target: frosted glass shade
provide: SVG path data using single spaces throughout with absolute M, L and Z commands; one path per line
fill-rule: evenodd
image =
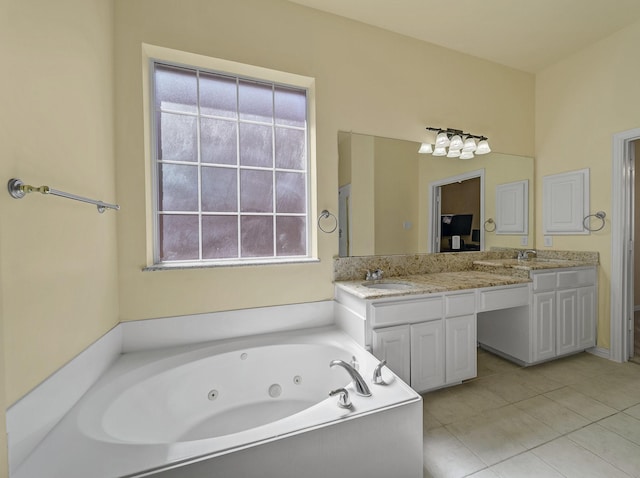
M 451 158 L 455 158 L 460 157 L 461 153 L 461 151 L 459 150 L 452 150 L 450 147 L 448 154 L 447 152 L 447 157 Z
M 483 140 L 478 143 L 475 153 L 480 155 L 489 153 L 492 151 L 491 150 L 487 141 Z
M 436 140 L 436 149 L 439 147 L 446 147 L 450 145 L 450 141 L 446 133 L 442 132 L 437 135 Z
M 471 159 L 475 157 L 474 156 L 473 152 L 469 151 L 464 151 L 464 148 L 459 158 L 463 160 Z
M 468 137 L 464 142 L 464 144 L 462 150 L 464 152 L 474 152 L 477 148 L 477 146 L 474 139 L 470 137 Z
M 450 150 L 459 151 L 461 150 L 463 146 L 463 142 L 461 137 L 458 135 L 454 135 L 451 139 L 449 148 Z
M 432 154 L 434 155 L 432 156 L 445 156 L 447 153 L 445 147 L 436 147 Z
M 418 151 L 419 154 L 429 154 L 433 152 L 433 149 L 431 144 L 429 143 L 422 143 Z

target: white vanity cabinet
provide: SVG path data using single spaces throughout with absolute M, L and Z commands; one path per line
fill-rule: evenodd
M 370 301 L 367 305 L 367 321 L 371 328 L 371 344 L 373 354 L 381 360 L 386 360 L 388 367 L 420 393 L 477 376 L 476 356 L 476 335 L 475 295 L 472 291 L 462 293 L 438 294 L 416 298 L 396 298 L 392 300 Z
M 586 267 L 566 270 L 531 272 L 533 296 L 531 317 L 533 362 L 538 362 L 583 350 L 595 346 L 596 334 L 597 300 L 597 275 L 595 267 Z

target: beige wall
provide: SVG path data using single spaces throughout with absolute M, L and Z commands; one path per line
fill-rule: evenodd
M 2 5 L 0 43 L 3 62 L 0 140 L 3 150 L 0 166 L 0 180 L 18 177 L 33 185 L 47 184 L 54 188 L 106 200 L 116 200 L 113 146 L 113 3 L 109 0 L 6 0 Z M 4 336 L 6 406 L 12 403 L 115 325 L 118 321 L 116 212 L 98 214 L 95 207 L 52 196 L 32 195 L 17 202 L 4 191 L 0 196 L 0 284 L 4 300 L 2 309 Z
M 280 0 L 190 0 L 177 2 L 172 0 L 116 0 L 116 81 L 118 196 L 124 208 L 118 217 L 121 318 L 126 320 L 332 298 L 332 257 L 338 253 L 337 235 L 318 234 L 319 264 L 204 269 L 192 271 L 140 272 L 147 259 L 145 217 L 143 111 L 141 91 L 141 43 L 146 43 L 308 76 L 316 78 L 317 124 L 317 210 L 311 213 L 314 218 L 321 209 L 338 212 L 337 135 L 340 130 L 422 141 L 427 125 L 449 126 L 488 134 L 495 150 L 533 155 L 534 76 Z
M 640 76 L 640 57 L 636 49 L 640 42 L 640 22 L 636 23 L 560 62 L 537 75 L 536 84 L 536 208 L 537 224 L 542 224 L 542 178 L 547 175 L 590 167 L 591 212 L 602 210 L 608 214 L 607 225 L 602 231 L 582 236 L 553 236 L 553 248 L 596 251 L 600 252 L 598 346 L 608 348 L 610 341 L 611 228 L 608 219 L 611 215 L 612 137 L 616 133 L 640 127 L 638 112 L 640 108 L 640 88 L 637 81 Z M 542 229 L 536 233 L 536 245 L 543 250 Z
M 407 141 L 398 141 L 394 139 L 374 137 L 374 199 L 373 203 L 375 214 L 375 255 L 404 254 L 414 254 L 418 248 L 419 219 L 418 214 L 418 156 L 416 143 Z
M 418 216 L 430 219 L 426 221 L 421 221 L 419 245 L 428 245 L 428 226 L 431 216 L 430 183 L 436 182 L 472 172 L 484 170 L 485 180 L 485 219 L 496 217 L 496 187 L 501 184 L 527 179 L 531 182 L 534 176 L 534 159 L 530 157 L 490 153 L 482 156 L 476 156 L 474 160 L 470 161 L 459 160 L 455 161 L 445 157 L 435 157 L 426 155 L 424 160 L 419 162 L 420 186 L 419 190 L 421 210 Z M 490 232 L 485 232 L 485 250 L 494 247 L 510 247 L 519 248 L 522 235 L 500 235 Z M 529 183 L 529 222 L 528 247 L 532 247 L 534 235 L 534 201 L 533 187 Z

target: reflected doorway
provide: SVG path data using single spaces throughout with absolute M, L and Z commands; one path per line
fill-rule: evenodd
M 484 232 L 481 227 L 484 222 L 484 169 L 459 176 L 447 178 L 431 185 L 432 208 L 431 215 L 431 238 L 430 243 L 432 252 L 447 252 L 476 251 L 484 249 Z

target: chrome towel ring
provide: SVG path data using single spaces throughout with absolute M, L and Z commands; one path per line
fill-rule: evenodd
M 488 218 L 484 223 L 483 227 L 486 232 L 494 232 L 496 229 L 497 224 L 495 222 L 492 218 Z M 493 225 L 492 229 L 491 226 L 491 225 Z
M 605 225 L 605 221 L 606 213 L 603 211 L 598 211 L 594 214 L 590 214 L 586 216 L 583 220 L 583 225 L 586 230 L 593 232 L 599 231 L 603 229 Z M 600 227 L 592 228 L 589 220 L 593 216 L 601 221 Z
M 323 232 L 328 233 L 332 233 L 337 229 L 338 225 L 338 220 L 336 216 L 332 213 L 325 209 L 321 213 L 318 218 L 317 223 L 319 229 Z M 322 227 L 321 222 L 322 219 L 326 219 L 328 218 L 333 218 L 333 223 L 334 221 L 333 227 L 329 229 L 329 228 L 326 229 Z

